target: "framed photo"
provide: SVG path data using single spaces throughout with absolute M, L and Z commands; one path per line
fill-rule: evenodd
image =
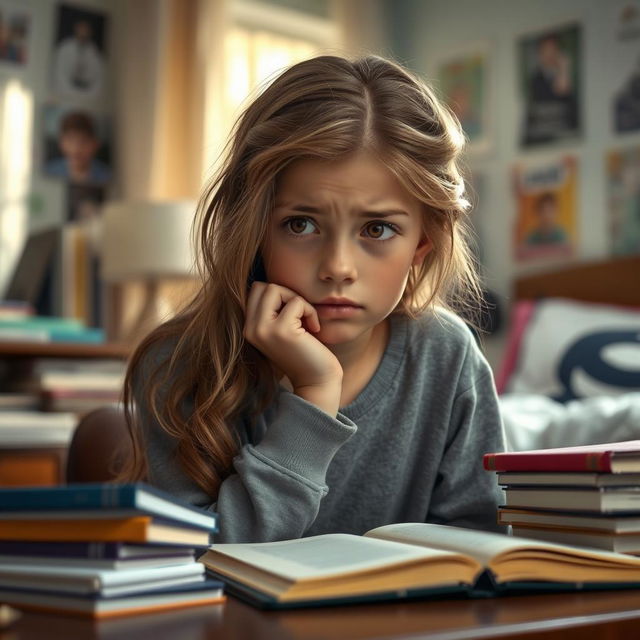
M 516 217 L 514 229 L 514 251 L 516 260 L 522 261 L 542 258 L 571 256 L 575 251 L 577 231 L 577 159 L 572 156 L 566 156 L 559 159 L 516 165 L 513 170 L 514 192 L 516 203 Z
M 43 106 L 43 172 L 45 176 L 74 184 L 93 185 L 104 185 L 111 181 L 112 176 L 109 123 L 108 119 L 103 114 L 80 107 L 48 103 Z
M 437 69 L 438 86 L 446 103 L 458 119 L 467 137 L 469 145 L 468 149 L 472 152 L 484 152 L 490 147 L 489 64 L 489 46 L 485 44 L 478 44 L 466 51 L 462 51 L 442 60 Z
M 106 67 L 106 42 L 107 18 L 105 13 L 70 4 L 60 4 L 57 8 L 57 16 L 52 55 L 52 67 L 51 88 L 56 97 L 66 100 L 89 100 L 98 102 L 104 98 Z
M 0 0 L 0 66 L 22 67 L 27 65 L 31 55 L 30 46 L 32 23 L 30 14 L 19 2 L 4 0 Z
M 575 22 L 564 26 L 560 26 L 530 35 L 521 36 L 518 42 L 519 82 L 522 107 L 521 143 L 524 148 L 580 137 L 582 127 L 582 71 L 582 27 Z
M 626 2 L 622 7 L 617 10 L 615 18 L 614 39 L 610 49 L 612 64 L 608 67 L 613 75 L 614 88 L 611 108 L 612 116 L 613 131 L 622 134 L 640 131 L 640 0 Z
M 609 229 L 611 253 L 617 255 L 640 254 L 640 146 L 610 151 L 606 158 L 606 173 L 609 220 Z

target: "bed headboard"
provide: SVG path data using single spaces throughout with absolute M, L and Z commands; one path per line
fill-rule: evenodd
M 514 300 L 531 299 L 546 297 L 562 297 L 582 301 L 634 306 L 640 307 L 640 255 L 611 258 L 572 265 L 538 274 L 522 276 L 515 279 L 514 288 Z

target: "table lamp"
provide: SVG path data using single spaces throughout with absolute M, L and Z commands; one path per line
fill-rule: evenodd
M 134 201 L 108 202 L 103 209 L 102 234 L 101 277 L 106 284 L 120 285 L 137 281 L 144 284 L 143 300 L 140 311 L 129 330 L 123 333 L 120 329 L 122 318 L 117 318 L 119 309 L 111 309 L 118 328 L 112 337 L 119 341 L 132 342 L 137 340 L 169 316 L 174 310 L 165 298 L 160 295 L 160 285 L 162 280 L 179 277 L 195 277 L 195 260 L 191 237 L 191 229 L 196 206 L 195 201 Z M 112 303 L 117 307 L 117 303 L 112 298 Z

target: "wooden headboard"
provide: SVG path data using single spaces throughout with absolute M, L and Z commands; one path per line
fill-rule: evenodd
M 640 256 L 620 257 L 568 266 L 539 274 L 517 277 L 514 284 L 514 295 L 516 300 L 533 299 L 544 297 L 562 297 L 583 301 L 635 306 L 640 306 Z

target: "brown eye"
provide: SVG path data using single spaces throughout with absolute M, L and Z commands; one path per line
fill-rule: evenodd
M 373 223 L 368 226 L 368 232 L 371 237 L 376 239 L 381 238 L 385 230 L 385 226 L 380 223 Z
M 286 228 L 292 233 L 296 235 L 307 235 L 308 233 L 313 231 L 313 229 L 311 221 L 305 218 L 299 217 L 301 218 L 291 218 L 285 222 Z
M 388 240 L 394 237 L 397 233 L 397 229 L 389 223 L 377 222 L 372 222 L 366 226 L 366 233 L 367 237 L 377 240 Z

